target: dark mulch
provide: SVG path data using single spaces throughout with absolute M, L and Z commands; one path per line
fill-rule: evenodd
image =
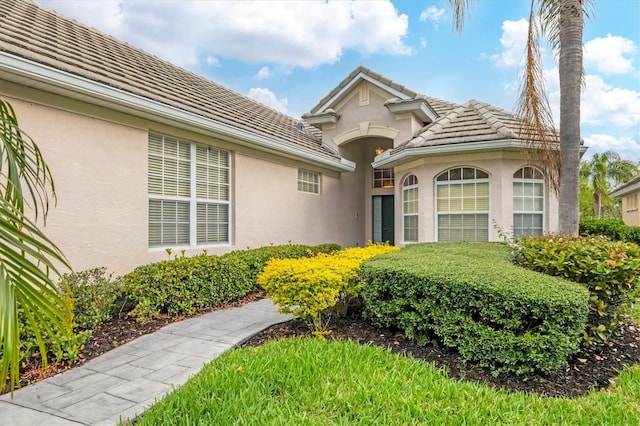
M 466 364 L 452 351 L 435 345 L 420 347 L 397 331 L 376 328 L 368 324 L 356 313 L 345 319 L 334 319 L 330 324 L 331 332 L 330 339 L 344 340 L 349 339 L 364 344 L 373 344 L 388 348 L 394 352 L 424 360 L 447 370 L 450 377 L 462 380 L 481 382 L 510 391 L 522 391 L 536 393 L 545 397 L 574 397 L 582 395 L 593 389 L 602 389 L 615 382 L 617 375 L 625 366 L 640 363 L 640 329 L 630 324 L 621 336 L 615 340 L 614 348 L 585 351 L 572 357 L 567 368 L 550 375 L 528 375 L 520 376 L 505 374 L 494 377 L 488 369 L 479 368 Z M 87 341 L 78 361 L 51 364 L 46 372 L 42 370 L 36 357 L 20 378 L 22 387 L 72 368 L 140 336 L 154 331 L 169 323 L 185 319 L 181 317 L 161 317 L 145 323 L 138 323 L 130 318 L 123 317 L 113 319 L 94 330 L 91 338 Z M 311 335 L 308 329 L 302 322 L 294 320 L 271 327 L 245 342 L 244 346 L 257 346 L 270 339 L 275 339 Z M 221 309 L 238 306 L 262 298 L 262 294 L 257 293 L 235 302 L 219 307 Z
M 359 317 L 354 315 L 349 318 L 332 320 L 329 327 L 332 331 L 329 338 L 339 340 L 351 339 L 362 344 L 371 344 L 389 348 L 392 352 L 414 357 L 434 364 L 439 367 L 445 369 L 450 377 L 461 380 L 486 383 L 496 388 L 501 388 L 511 392 L 520 391 L 534 393 L 544 397 L 577 397 L 583 395 L 593 389 L 602 389 L 614 383 L 619 372 L 629 365 L 640 363 L 640 329 L 632 325 L 627 326 L 621 336 L 615 340 L 613 348 L 585 351 L 572 357 L 567 368 L 550 375 L 531 374 L 527 375 L 501 374 L 496 377 L 488 369 L 475 367 L 465 363 L 453 351 L 435 345 L 425 346 L 418 346 L 398 331 L 386 329 L 379 329 L 368 324 Z M 286 323 L 275 325 L 245 342 L 244 346 L 259 346 L 267 340 L 311 335 L 304 322 L 295 320 Z

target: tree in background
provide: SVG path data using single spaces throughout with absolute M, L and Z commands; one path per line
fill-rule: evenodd
M 45 219 L 48 212 L 50 194 L 55 198 L 55 189 L 51 174 L 38 147 L 19 127 L 15 112 L 10 104 L 0 99 L 0 383 L 4 389 L 8 377 L 11 393 L 19 383 L 19 364 L 21 324 L 19 312 L 24 315 L 24 319 L 35 332 L 45 368 L 47 359 L 45 346 L 42 337 L 42 332 L 51 332 L 53 327 L 67 332 L 72 336 L 72 304 L 70 299 L 59 296 L 51 277 L 61 277 L 57 267 L 69 268 L 68 263 L 59 249 L 43 233 L 36 224 L 39 216 Z M 25 212 L 25 205 L 29 215 L 33 214 L 34 220 L 30 219 Z
M 533 152 L 539 155 L 545 172 L 553 189 L 558 192 L 559 206 L 559 231 L 563 234 L 578 235 L 579 207 L 580 128 L 580 102 L 583 66 L 583 51 L 582 38 L 586 4 L 590 0 L 532 0 L 530 12 L 525 66 L 517 111 L 521 119 L 522 132 L 532 143 Z M 559 56 L 560 108 L 559 147 L 558 153 L 556 132 L 550 131 L 554 126 L 544 86 L 539 40 L 540 33 L 546 35 Z M 464 18 L 473 0 L 448 0 L 454 14 L 454 25 L 457 30 L 461 30 Z
M 637 164 L 631 161 L 621 159 L 618 153 L 611 151 L 594 154 L 590 160 L 583 161 L 580 167 L 581 191 L 587 191 L 593 200 L 593 207 L 592 214 L 595 218 L 600 219 L 603 213 L 603 205 L 610 211 L 615 202 L 609 195 L 612 189 L 636 176 L 640 171 Z

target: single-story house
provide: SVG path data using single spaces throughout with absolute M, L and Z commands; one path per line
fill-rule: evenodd
M 39 144 L 55 178 L 58 205 L 51 210 L 44 231 L 65 253 L 75 270 L 104 266 L 117 273 L 127 272 L 135 266 L 167 258 L 166 249 L 191 255 L 204 251 L 216 253 L 271 244 L 337 242 L 344 246 L 364 245 L 370 240 L 403 244 L 438 241 L 499 241 L 501 230 L 519 235 L 556 231 L 559 205 L 542 172 L 527 153 L 513 114 L 479 101 L 456 104 L 419 94 L 364 67 L 358 67 L 299 119 L 293 118 L 28 0 L 3 0 L 0 4 L 0 96 L 14 106 L 22 129 Z
M 629 226 L 640 226 L 640 212 L 638 200 L 640 197 L 640 176 L 638 176 L 615 188 L 610 194 L 611 197 L 616 198 L 620 198 L 622 202 L 622 217 L 625 224 Z

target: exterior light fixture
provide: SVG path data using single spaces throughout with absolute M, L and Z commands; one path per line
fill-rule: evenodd
M 384 151 L 385 150 L 380 147 L 379 147 L 375 149 L 375 155 L 377 156 L 383 153 Z

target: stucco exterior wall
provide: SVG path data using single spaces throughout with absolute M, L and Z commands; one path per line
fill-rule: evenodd
M 235 154 L 235 192 L 234 202 L 235 216 L 235 245 L 240 248 L 261 246 L 271 244 L 300 243 L 314 244 L 337 242 L 344 246 L 362 245 L 364 241 L 361 204 L 350 191 L 355 176 L 350 173 L 341 176 L 300 164 L 269 161 L 240 153 Z M 321 185 L 320 194 L 305 193 L 297 191 L 298 167 L 321 173 Z
M 44 231 L 62 249 L 75 271 L 104 266 L 117 275 L 127 273 L 137 266 L 168 258 L 164 248 L 148 248 L 147 150 L 149 130 L 214 146 L 231 152 L 232 164 L 231 244 L 184 249 L 187 256 L 206 251 L 219 254 L 236 249 L 291 242 L 312 244 L 336 242 L 344 246 L 365 244 L 362 203 L 352 188 L 358 177 L 352 173 L 340 174 L 271 155 L 262 154 L 208 137 L 63 98 L 12 85 L 9 91 L 0 94 L 14 105 L 22 129 L 38 143 L 54 177 L 58 199 L 57 204 L 51 208 Z M 297 192 L 298 166 L 322 173 L 321 195 Z M 178 252 L 183 248 L 177 247 L 172 250 Z
M 436 183 L 435 179 L 441 173 L 453 167 L 473 167 L 481 169 L 488 173 L 490 178 L 489 235 L 489 241 L 501 241 L 499 228 L 507 234 L 512 234 L 513 222 L 513 174 L 520 168 L 529 164 L 524 154 L 506 152 L 502 153 L 491 152 L 462 155 L 456 155 L 428 157 L 397 167 L 395 171 L 396 181 L 395 195 L 396 199 L 396 244 L 400 245 L 404 244 L 403 237 L 402 204 L 402 191 L 401 182 L 408 174 L 413 174 L 418 178 L 419 190 L 418 194 L 419 210 L 419 233 L 418 237 L 420 242 L 437 242 L 437 230 L 436 197 L 435 193 Z M 556 195 L 546 186 L 545 197 L 544 232 L 553 232 L 557 230 L 558 204 Z
M 640 190 L 627 194 L 622 197 L 622 217 L 625 224 L 629 226 L 640 226 Z

